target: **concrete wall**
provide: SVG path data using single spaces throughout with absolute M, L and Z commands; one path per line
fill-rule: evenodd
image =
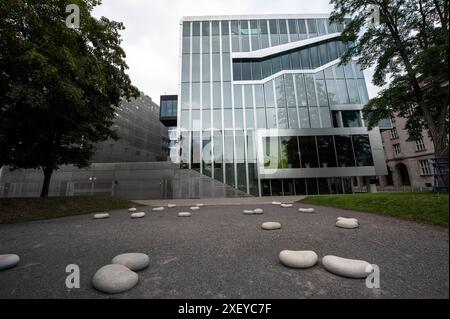
M 180 169 L 178 165 L 168 162 L 143 162 L 141 163 L 94 163 L 89 168 L 81 169 L 71 166 L 65 166 L 53 173 L 49 196 L 108 195 L 132 199 L 192 198 L 249 196 L 244 193 L 192 170 Z M 11 171 L 8 167 L 3 167 L 0 172 L 0 197 L 38 197 L 42 186 L 43 174 L 41 170 L 19 170 Z M 95 176 L 95 181 L 89 180 Z

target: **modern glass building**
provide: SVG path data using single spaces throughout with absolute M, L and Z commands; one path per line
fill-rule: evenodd
M 180 22 L 180 72 L 177 115 L 181 167 L 195 170 L 255 196 L 339 193 L 352 193 L 355 177 L 366 177 L 387 174 L 379 128 L 367 131 L 361 110 L 369 98 L 362 70 L 355 61 L 339 67 L 340 57 L 346 49 L 339 36 L 345 25 L 329 23 L 328 15 L 271 15 L 267 16 L 229 16 L 185 17 Z

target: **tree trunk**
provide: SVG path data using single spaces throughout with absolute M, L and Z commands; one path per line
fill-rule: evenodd
M 40 197 L 48 197 L 50 182 L 53 171 L 53 168 L 49 167 L 45 167 L 43 168 L 44 176 L 44 180 L 42 188 Z

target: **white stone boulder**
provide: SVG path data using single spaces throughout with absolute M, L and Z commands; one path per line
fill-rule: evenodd
M 281 224 L 277 222 L 266 222 L 261 225 L 262 229 L 267 230 L 276 230 L 281 228 Z
M 243 214 L 250 215 L 254 214 L 254 211 L 252 210 L 243 210 Z
M 149 256 L 145 254 L 141 253 L 124 253 L 126 254 L 121 254 L 113 258 L 111 262 L 113 264 L 117 264 L 122 265 L 128 268 L 133 271 L 139 271 L 144 269 L 148 267 L 149 263 Z
M 281 204 L 280 206 L 284 208 L 289 208 L 293 207 L 293 204 Z
M 302 251 L 282 250 L 279 255 L 279 259 L 282 264 L 288 267 L 297 268 L 308 268 L 314 266 L 318 261 L 318 255 L 313 251 Z
M 92 280 L 92 284 L 96 289 L 105 293 L 112 294 L 120 293 L 128 290 L 134 287 L 138 282 L 138 275 L 134 272 L 125 266 L 117 264 L 111 264 L 101 267 L 95 274 Z
M 18 255 L 14 254 L 3 254 L 1 255 L 0 256 L 0 271 L 3 270 L 5 270 L 14 267 L 19 263 L 20 259 L 20 258 Z
M 198 207 L 202 207 L 205 205 L 202 203 L 197 203 L 196 206 Z
M 94 217 L 94 219 L 105 219 L 110 217 L 109 213 L 98 213 L 100 214 L 95 214 Z
M 274 201 L 273 200 L 272 205 L 280 205 L 283 203 L 275 201 Z
M 139 213 L 135 213 L 131 214 L 131 218 L 134 219 L 142 218 L 145 217 L 146 213 L 145 215 L 145 212 L 137 212 Z
M 329 255 L 322 258 L 322 264 L 326 270 L 337 275 L 350 278 L 365 278 L 374 271 L 372 265 L 365 261 L 360 260 L 348 259 L 335 256 Z
M 314 213 L 315 211 L 315 209 L 313 208 L 299 208 L 298 211 L 304 213 Z
M 168 209 L 169 208 L 173 208 L 177 206 L 176 204 L 167 204 Z
M 137 209 L 133 207 L 134 208 L 130 208 L 129 207 L 128 212 L 133 213 L 131 212 L 136 212 L 137 210 Z
M 194 207 L 190 207 L 190 210 L 195 211 L 200 209 L 200 207 L 196 206 L 192 206 Z
M 359 227 L 358 221 L 352 220 L 341 219 L 336 221 L 336 226 L 340 228 L 349 229 L 354 229 Z
M 255 209 L 253 211 L 254 214 L 263 214 L 264 213 L 263 209 L 259 208 Z
M 191 213 L 189 212 L 180 212 L 179 214 L 178 212 L 178 217 L 191 217 Z
M 354 218 L 348 218 L 342 217 L 338 217 L 337 220 L 338 222 L 339 220 L 352 221 L 358 223 L 359 223 L 358 219 Z
M 153 211 L 162 211 L 166 208 L 162 207 L 156 207 L 151 210 Z

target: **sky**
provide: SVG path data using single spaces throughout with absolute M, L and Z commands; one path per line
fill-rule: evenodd
M 122 47 L 126 53 L 126 61 L 129 67 L 128 73 L 133 84 L 159 104 L 159 96 L 165 94 L 177 94 L 178 79 L 179 33 L 179 27 L 180 19 L 184 16 L 265 14 L 327 13 L 332 11 L 333 7 L 327 0 L 177 0 L 103 0 L 103 4 L 94 9 L 93 15 L 98 18 L 104 16 L 112 20 L 123 22 L 126 29 L 121 32 L 123 42 Z M 379 89 L 371 84 L 371 76 L 374 70 L 364 70 L 370 98 L 374 97 Z

